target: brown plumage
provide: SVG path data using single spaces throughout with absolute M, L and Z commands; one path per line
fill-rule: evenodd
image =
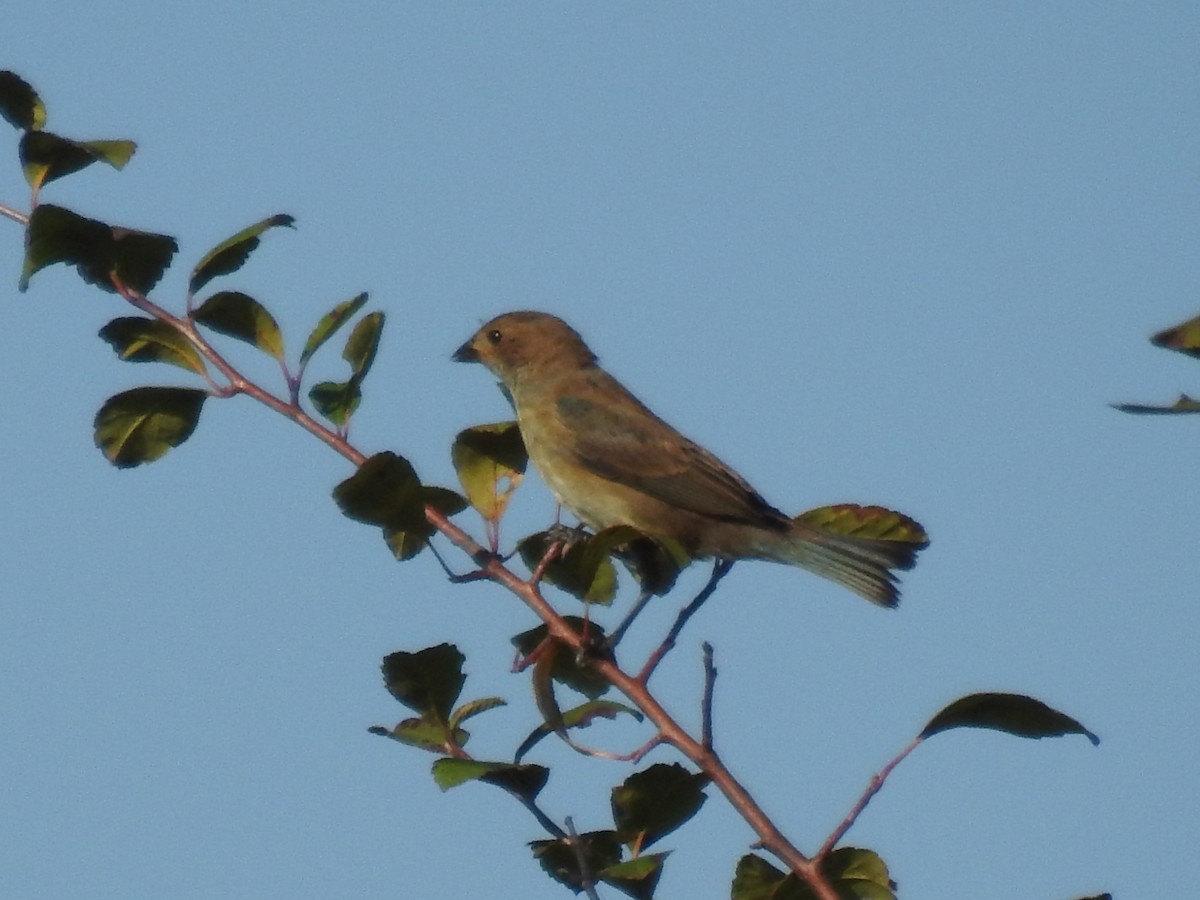
M 793 520 L 770 504 L 732 468 L 661 420 L 601 367 L 580 336 L 562 320 L 544 313 L 521 311 L 500 315 L 483 326 L 453 354 L 456 361 L 480 362 L 498 376 L 512 398 L 529 457 L 559 501 L 595 530 L 627 524 L 649 535 L 679 543 L 691 557 L 757 558 L 797 565 L 836 581 L 879 605 L 894 606 L 899 599 L 893 570 L 910 569 L 923 542 L 847 536 Z M 919 526 L 899 514 L 892 514 L 918 531 Z

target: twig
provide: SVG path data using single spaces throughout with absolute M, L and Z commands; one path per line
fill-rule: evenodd
M 21 224 L 27 226 L 29 221 L 29 216 L 17 210 L 5 205 L 0 205 L 0 214 Z
M 639 681 L 646 683 L 667 653 L 674 647 L 678 636 L 687 622 L 711 596 L 719 583 L 728 573 L 734 565 L 734 560 L 717 559 L 714 564 L 712 574 L 704 587 L 691 602 L 682 608 L 667 635 L 645 664 L 638 676 Z
M 874 796 L 878 793 L 893 769 L 924 741 L 922 737 L 917 737 L 907 746 L 878 773 L 871 780 L 867 788 L 854 807 L 836 829 L 831 833 L 813 859 L 818 865 L 834 849 L 852 826 Z
M 578 833 L 576 832 L 572 818 L 568 816 L 565 820 L 568 836 L 568 842 L 574 852 L 579 869 L 583 889 L 590 900 L 601 900 L 595 890 L 594 879 L 590 872 L 590 868 L 585 857 Z
M 712 716 L 713 698 L 717 673 L 713 658 L 714 654 L 713 646 L 708 642 L 703 642 L 702 647 L 705 678 L 702 706 L 702 721 L 701 740 L 704 747 L 708 752 L 716 754 L 713 748 L 713 729 Z
M 614 631 L 610 635 L 608 639 L 609 650 L 614 650 L 630 626 L 654 595 L 652 591 L 643 588 L 634 603 L 629 612 Z

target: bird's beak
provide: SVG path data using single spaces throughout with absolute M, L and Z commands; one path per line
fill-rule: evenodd
M 467 341 L 452 354 L 451 359 L 458 362 L 480 362 L 479 354 L 473 346 L 471 341 Z

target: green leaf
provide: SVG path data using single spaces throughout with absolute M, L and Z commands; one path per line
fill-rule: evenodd
M 295 220 L 291 215 L 277 214 L 262 220 L 240 231 L 211 249 L 194 268 L 189 281 L 189 294 L 193 295 L 213 278 L 234 272 L 241 268 L 249 256 L 259 246 L 261 234 L 273 227 L 293 227 Z
M 121 468 L 131 467 L 156 460 L 188 438 L 194 430 L 207 394 L 201 390 L 167 387 L 142 387 L 123 392 L 107 399 L 95 417 L 95 442 L 112 464 Z
M 709 781 L 703 773 L 691 773 L 678 763 L 664 764 L 659 763 L 629 776 L 622 784 L 612 790 L 611 803 L 614 822 L 624 844 L 640 851 L 681 826 L 698 812 L 707 798 L 702 789 Z
M 589 666 L 580 663 L 573 653 L 556 653 L 552 669 L 553 679 L 594 700 L 600 697 L 612 686 Z M 517 635 L 510 640 L 523 656 L 528 656 L 547 638 L 548 630 L 544 624 Z M 564 616 L 564 620 L 576 631 L 582 633 L 585 626 L 593 640 L 600 641 L 604 639 L 604 630 L 595 622 L 584 623 L 582 618 L 574 616 Z
M 895 900 L 895 886 L 882 859 L 872 851 L 853 847 L 844 847 L 833 851 L 825 861 L 822 870 L 834 884 L 840 898 L 851 900 Z
M 1074 719 L 1033 698 L 1024 695 L 1003 693 L 978 693 L 963 697 L 947 706 L 931 719 L 919 735 L 922 739 L 953 728 L 968 727 L 992 729 L 1027 738 L 1039 738 L 1078 734 L 1084 735 L 1096 746 L 1100 739 Z
M 667 853 L 643 855 L 608 867 L 597 873 L 600 880 L 616 888 L 625 894 L 638 900 L 651 900 L 660 878 Z
M 886 867 L 881 859 L 871 851 L 854 848 L 841 848 L 832 852 L 824 862 L 823 871 L 842 900 L 895 900 L 895 885 L 890 880 Z M 731 892 L 731 900 L 815 900 L 815 896 L 807 884 L 791 873 L 785 873 L 756 855 L 748 854 L 739 859 Z
M 309 398 L 317 412 L 339 428 L 345 428 L 360 404 L 362 396 L 360 385 L 354 380 L 347 382 L 321 382 L 313 386 L 309 392 Z
M 1182 393 L 1172 406 L 1158 406 L 1134 404 L 1118 404 L 1114 405 L 1117 410 L 1132 414 L 1175 414 L 1200 412 L 1200 402 Z
M 223 291 L 214 294 L 205 300 L 191 315 L 195 321 L 213 330 L 250 344 L 282 362 L 284 357 L 283 339 L 278 324 L 268 310 L 252 297 L 236 291 Z
M 450 728 L 457 728 L 460 724 L 468 719 L 487 711 L 507 705 L 505 699 L 498 697 L 485 697 L 464 704 L 454 710 L 449 720 Z
M 400 743 L 442 755 L 452 748 L 465 746 L 470 735 L 463 729 L 452 729 L 445 722 L 429 716 L 404 720 L 391 729 L 375 726 L 368 730 L 372 733 L 387 737 Z
M 355 326 L 347 340 L 343 353 L 343 358 L 350 363 L 352 371 L 351 381 L 361 384 L 375 359 L 385 319 L 384 313 L 378 311 L 364 316 Z
M 26 236 L 26 252 L 19 288 L 25 292 L 32 276 L 42 269 L 57 263 L 74 264 L 84 281 L 116 294 L 114 279 L 141 294 L 147 294 L 161 278 L 177 250 L 177 244 L 172 237 L 112 226 L 81 216 L 64 208 L 44 203 L 38 205 L 31 214 Z
M 504 789 L 528 801 L 535 799 L 544 786 L 549 776 L 549 770 L 544 767 L 535 765 L 518 765 L 502 762 L 491 762 L 453 758 L 442 758 L 433 764 L 433 775 L 436 783 L 444 791 L 473 780 L 479 780 Z
M 334 490 L 333 496 L 344 515 L 366 524 L 384 526 L 402 523 L 418 515 L 423 518 L 423 507 L 419 502 L 421 486 L 414 469 L 406 459 L 390 451 L 384 451 L 371 457 L 358 468 L 354 475 L 340 483 Z
M 566 552 L 561 554 L 546 567 L 543 578 L 548 582 L 585 602 L 603 605 L 611 604 L 617 593 L 617 573 L 608 555 L 612 548 L 598 535 L 582 535 L 578 537 L 572 540 Z M 550 532 L 540 532 L 518 541 L 517 549 L 526 565 L 532 570 L 536 569 L 550 547 L 558 538 L 552 537 Z
M 78 171 L 96 162 L 103 162 L 118 170 L 124 167 L 136 150 L 136 143 L 126 140 L 112 140 L 74 141 L 46 131 L 28 131 L 22 136 L 19 147 L 19 155 L 25 179 L 35 192 L 47 183 Z
M 1200 315 L 1178 325 L 1166 329 L 1157 333 L 1150 338 L 1151 343 L 1155 346 L 1180 352 L 1195 358 L 1200 358 Z
M 621 859 L 621 845 L 614 831 L 594 831 L 577 835 L 578 847 L 572 846 L 571 840 L 566 838 L 534 841 L 529 844 L 535 857 L 547 873 L 555 880 L 578 893 L 585 888 L 584 877 L 580 870 L 579 857 L 583 857 L 587 872 L 592 875 L 619 863 Z
M 452 462 L 470 504 L 488 521 L 498 521 L 503 515 L 512 494 L 521 482 L 529 459 L 516 421 L 475 426 L 461 431 L 455 438 L 451 451 Z
M 46 119 L 46 110 L 40 98 L 30 85 L 13 72 L 3 69 L 0 73 L 0 115 L 16 128 L 28 131 L 38 130 L 43 127 Z
M 368 302 L 368 294 L 364 292 L 351 299 L 339 304 L 322 318 L 310 334 L 300 357 L 300 363 L 301 367 L 305 366 L 318 349 Z
M 386 688 L 396 700 L 421 715 L 431 717 L 443 723 L 448 722 L 451 711 L 465 683 L 465 675 L 462 669 L 465 658 L 455 645 L 444 643 L 414 652 L 397 651 L 383 658 L 382 669 Z
M 206 372 L 204 361 L 197 351 L 178 329 L 163 321 L 138 316 L 114 318 L 100 330 L 99 336 L 111 345 L 121 359 L 133 362 L 155 361 L 171 364 L 204 376 Z
M 560 714 L 561 727 L 568 729 L 587 727 L 598 718 L 613 719 L 623 713 L 630 715 L 640 722 L 645 718 L 639 710 L 615 701 L 601 700 L 589 700 L 583 704 Z M 543 723 L 533 730 L 519 746 L 514 756 L 514 761 L 518 762 L 539 742 L 555 731 L 550 725 Z

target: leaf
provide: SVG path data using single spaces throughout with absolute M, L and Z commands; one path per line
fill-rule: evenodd
M 709 779 L 702 773 L 692 773 L 677 763 L 665 764 L 659 763 L 631 775 L 611 792 L 611 804 L 614 822 L 623 842 L 638 852 L 681 826 L 698 812 L 707 798 L 703 790 Z
M 420 483 L 415 471 L 407 460 L 391 451 L 383 451 L 371 457 L 358 468 L 354 475 L 340 483 L 333 491 L 334 498 L 344 515 L 366 524 L 384 526 L 404 520 L 412 516 L 419 496 Z
M 105 402 L 95 417 L 95 442 L 112 464 L 121 469 L 156 460 L 188 438 L 194 430 L 207 394 L 201 390 L 167 387 L 140 387 L 115 395 Z
M 1017 736 L 1031 738 L 1053 737 L 1074 734 L 1084 735 L 1096 746 L 1100 739 L 1074 719 L 1033 698 L 1024 695 L 1004 693 L 977 693 L 960 698 L 947 706 L 931 719 L 919 735 L 922 739 L 953 728 L 962 727 L 986 728 L 1006 732 Z
M 650 900 L 662 874 L 663 865 L 668 855 L 667 853 L 657 853 L 644 855 L 604 868 L 597 873 L 598 878 L 636 900 Z
M 74 141 L 46 131 L 35 130 L 26 132 L 22 137 L 19 146 L 19 155 L 24 175 L 31 188 L 36 192 L 45 184 L 78 171 L 96 162 L 103 162 L 118 170 L 124 167 L 136 150 L 136 143 L 126 140 L 110 140 Z
M 881 859 L 871 851 L 854 848 L 841 848 L 832 852 L 824 862 L 823 872 L 833 884 L 839 898 L 846 900 L 895 900 L 895 885 L 890 880 L 886 867 Z M 732 900 L 815 900 L 815 896 L 807 884 L 791 873 L 784 873 L 760 857 L 748 853 L 738 861 L 731 893 Z
M 572 846 L 571 839 L 564 838 L 532 841 L 529 845 L 542 868 L 555 880 L 578 893 L 585 888 L 584 877 L 580 871 L 579 858 L 583 857 L 588 873 L 593 875 L 619 863 L 621 859 L 621 846 L 614 831 L 595 831 L 579 834 L 573 840 L 578 842 L 578 847 Z
M 507 705 L 506 701 L 499 697 L 485 697 L 466 703 L 454 710 L 449 720 L 450 728 L 456 728 L 464 721 L 489 710 Z
M 284 343 L 278 324 L 268 310 L 252 297 L 236 291 L 222 291 L 211 295 L 191 314 L 195 321 L 213 330 L 250 344 L 282 362 L 284 357 Z
M 172 237 L 112 226 L 81 216 L 64 208 L 44 203 L 38 205 L 31 214 L 26 234 L 26 252 L 19 288 L 25 292 L 32 276 L 42 269 L 57 263 L 74 264 L 84 281 L 113 293 L 117 292 L 113 279 L 141 294 L 147 294 L 161 278 L 177 250 L 177 244 Z
M 34 131 L 43 128 L 46 118 L 46 110 L 41 100 L 33 88 L 15 73 L 3 69 L 0 73 L 0 115 L 16 128 L 28 131 Z
M 261 234 L 273 227 L 293 227 L 295 219 L 291 216 L 284 214 L 276 214 L 260 221 L 242 230 L 218 244 L 207 253 L 194 268 L 189 279 L 189 294 L 193 295 L 213 278 L 234 272 L 241 268 L 249 256 L 259 246 Z
M 512 494 L 521 482 L 529 459 L 516 421 L 498 423 L 479 425 L 463 430 L 456 436 L 451 449 L 452 462 L 469 502 L 486 520 L 497 521 L 502 517 Z
M 391 729 L 375 726 L 368 730 L 375 734 L 387 737 L 400 743 L 442 755 L 455 747 L 461 747 L 466 744 L 470 734 L 461 729 L 452 729 L 443 721 L 438 721 L 435 717 L 407 718 Z
M 597 536 L 584 536 L 580 531 L 580 536 L 572 538 L 569 547 L 547 566 L 543 576 L 545 580 L 585 602 L 603 605 L 611 604 L 617 592 L 616 570 L 608 556 L 609 548 L 602 541 L 598 546 L 598 550 L 589 552 L 591 542 L 596 540 Z M 550 547 L 560 539 L 551 536 L 551 532 L 540 532 L 518 541 L 517 549 L 526 565 L 532 570 L 536 569 Z
M 364 316 L 356 325 L 347 340 L 343 353 L 343 358 L 350 363 L 352 371 L 351 381 L 361 384 L 373 363 L 378 347 L 385 318 L 384 313 L 377 311 Z
M 381 666 L 386 688 L 396 700 L 421 715 L 430 716 L 443 723 L 448 721 L 452 708 L 466 682 L 462 668 L 465 658 L 455 645 L 444 643 L 414 652 L 397 651 L 385 657 Z
M 1172 406 L 1156 406 L 1133 404 L 1119 404 L 1113 405 L 1117 410 L 1132 414 L 1172 414 L 1200 412 L 1200 402 L 1182 393 Z
M 1155 346 L 1180 352 L 1195 358 L 1200 358 L 1200 315 L 1178 325 L 1170 327 L 1157 333 L 1150 338 L 1150 342 Z
M 858 848 L 844 847 L 835 850 L 825 859 L 822 870 L 834 884 L 839 896 L 856 900 L 895 900 L 895 886 L 882 859 L 872 851 Z
M 310 334 L 300 357 L 300 363 L 301 367 L 305 366 L 314 353 L 362 307 L 367 302 L 368 294 L 364 292 L 351 299 L 339 304 L 322 318 Z
M 133 362 L 157 361 L 167 363 L 201 375 L 206 375 L 206 368 L 202 358 L 194 347 L 178 329 L 163 321 L 138 316 L 114 318 L 100 330 L 99 336 L 111 345 L 121 359 Z
M 608 691 L 611 685 L 590 667 L 577 662 L 573 653 L 557 653 L 552 668 L 552 677 L 559 682 L 594 700 Z M 511 641 L 523 656 L 533 653 L 547 637 L 548 630 L 545 624 L 512 637 Z M 589 621 L 586 625 L 593 640 L 600 641 L 604 639 L 604 631 L 597 623 Z M 581 632 L 585 626 L 584 620 L 576 616 L 564 616 L 564 620 L 577 632 Z
M 634 708 L 615 701 L 601 700 L 590 700 L 561 714 L 561 726 L 566 729 L 587 727 L 598 718 L 615 719 L 620 713 L 627 713 L 640 722 L 644 719 L 643 713 Z M 553 733 L 553 729 L 547 724 L 543 723 L 533 730 L 520 745 L 514 755 L 514 761 L 518 762 L 538 743 L 547 736 Z
M 419 509 L 419 517 L 406 518 L 401 522 L 385 526 L 385 539 L 398 561 L 404 561 L 417 555 L 428 543 L 428 539 L 436 532 L 436 528 L 425 519 L 424 506 L 431 506 L 447 517 L 454 515 L 466 508 L 467 504 L 464 498 L 449 489 L 433 486 L 422 486 L 416 504 Z
M 550 771 L 544 767 L 530 764 L 518 765 L 502 762 L 490 762 L 452 758 L 444 758 L 434 762 L 433 775 L 436 783 L 444 791 L 472 780 L 478 780 L 504 789 L 527 801 L 535 799 L 545 785 Z
M 874 540 L 883 540 L 913 545 L 914 549 L 921 549 L 929 545 L 929 537 L 919 523 L 901 513 L 878 506 L 863 506 L 855 504 L 839 504 L 817 508 L 802 513 L 793 520 L 838 535 Z
M 317 412 L 339 428 L 345 428 L 360 404 L 362 396 L 361 389 L 356 381 L 352 380 L 348 382 L 321 382 L 313 386 L 309 392 L 309 398 Z

